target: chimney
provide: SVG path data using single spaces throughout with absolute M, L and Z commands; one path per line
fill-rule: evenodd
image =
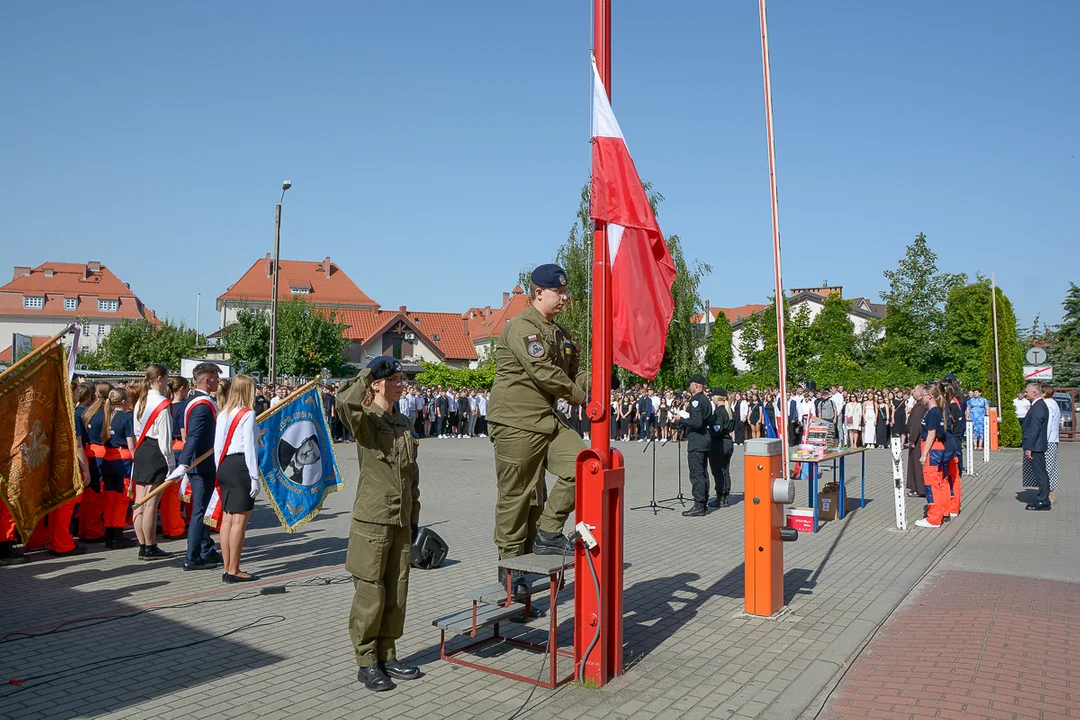
M 485 317 L 489 316 L 492 314 L 492 310 L 491 306 L 485 306 L 484 311 L 484 313 Z
M 331 274 L 331 268 L 330 257 L 326 256 L 323 263 L 323 266 L 325 270 L 325 278 L 330 280 Z
M 13 280 L 23 276 L 29 276 L 31 273 L 31 268 L 28 266 L 15 266 Z
M 504 307 L 509 301 L 510 297 L 510 293 L 508 292 L 503 292 L 502 295 L 502 303 Z
M 407 314 L 407 309 L 406 305 L 401 305 L 403 306 L 399 306 L 399 312 L 402 316 Z
M 273 272 L 273 263 L 270 253 L 266 253 L 264 260 L 265 264 L 266 277 L 271 279 Z
M 86 264 L 89 271 L 95 273 L 100 272 L 101 268 L 101 265 L 99 261 L 90 261 Z
M 469 318 L 463 316 L 462 321 L 462 331 L 464 335 L 469 336 L 469 327 L 468 329 L 469 322 Z
M 54 275 L 54 270 L 51 268 L 45 268 L 44 271 L 44 276 L 47 278 L 52 278 Z

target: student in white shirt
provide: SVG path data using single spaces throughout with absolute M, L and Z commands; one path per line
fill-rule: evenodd
M 256 432 L 256 417 L 253 410 L 255 389 L 254 381 L 248 375 L 239 375 L 233 380 L 227 400 L 220 410 L 217 419 L 214 448 L 223 514 L 220 530 L 220 539 L 224 570 L 222 581 L 226 583 L 256 582 L 258 576 L 240 571 L 240 561 L 248 520 L 261 486 L 257 455 Z M 228 437 L 232 427 L 232 438 Z
M 169 378 L 167 367 L 156 364 L 148 367 L 134 410 L 135 434 L 137 438 L 132 470 L 132 480 L 136 488 L 136 502 L 138 503 L 163 482 L 175 467 L 175 458 L 172 448 L 172 423 L 171 402 L 164 396 Z M 156 541 L 159 495 L 138 508 L 133 512 L 133 523 L 140 546 L 139 560 L 154 560 L 171 558 L 174 554 L 160 550 Z
M 1031 402 L 1024 396 L 1024 391 L 1021 390 L 1017 398 L 1012 401 L 1013 402 L 1016 414 L 1018 420 L 1022 421 L 1026 416 L 1031 406 Z

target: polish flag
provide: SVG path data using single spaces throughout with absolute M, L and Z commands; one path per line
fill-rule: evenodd
M 664 355 L 667 333 L 675 309 L 671 291 L 676 274 L 676 269 L 612 109 L 594 60 L 593 71 L 592 165 L 590 218 L 606 223 L 611 273 L 613 357 L 614 363 L 648 380 L 656 377 Z

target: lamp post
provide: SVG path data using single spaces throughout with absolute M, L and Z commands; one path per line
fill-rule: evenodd
M 277 379 L 277 330 L 278 296 L 281 215 L 282 203 L 285 192 L 291 187 L 291 182 L 287 180 L 282 183 L 282 194 L 276 207 L 275 228 L 274 253 L 272 276 L 271 319 L 270 332 L 269 368 L 269 383 L 275 386 Z

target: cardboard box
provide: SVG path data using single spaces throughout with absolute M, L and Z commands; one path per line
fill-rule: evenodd
M 785 508 L 785 526 L 797 530 L 798 532 L 813 533 L 813 509 L 796 507 L 789 506 Z
M 839 500 L 840 488 L 838 482 L 829 482 L 824 485 L 819 492 L 818 499 L 818 511 L 819 521 L 829 521 L 837 519 L 839 511 Z M 849 507 L 847 500 L 845 487 L 845 508 Z

